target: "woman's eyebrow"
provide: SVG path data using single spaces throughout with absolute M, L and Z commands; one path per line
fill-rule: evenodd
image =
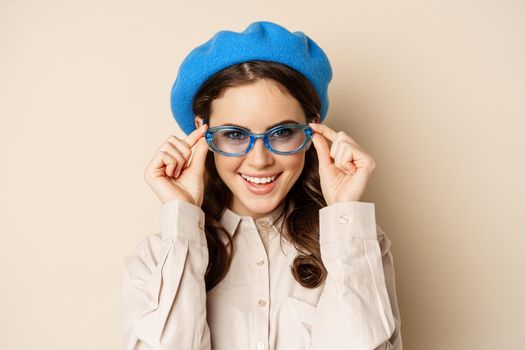
M 284 120 L 274 124 L 267 127 L 266 130 L 267 131 L 272 128 L 279 125 L 284 124 L 299 124 L 297 121 L 293 120 Z M 233 126 L 242 128 L 251 131 L 250 129 L 244 126 L 238 124 L 232 123 L 224 123 L 226 124 L 222 124 L 222 126 Z

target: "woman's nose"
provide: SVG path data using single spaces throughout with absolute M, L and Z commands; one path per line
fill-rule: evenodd
M 257 139 L 254 144 L 253 148 L 248 152 L 247 157 L 248 162 L 255 168 L 263 168 L 269 165 L 273 164 L 274 159 L 271 150 L 267 149 L 264 143 L 263 139 Z

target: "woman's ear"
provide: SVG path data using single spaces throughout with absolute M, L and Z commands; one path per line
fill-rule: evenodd
M 198 128 L 203 125 L 203 120 L 200 116 L 196 116 L 195 119 L 195 124 L 196 128 Z

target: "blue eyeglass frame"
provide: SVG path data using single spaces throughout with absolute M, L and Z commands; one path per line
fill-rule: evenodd
M 205 138 L 207 143 L 212 150 L 224 156 L 242 156 L 251 151 L 257 139 L 261 138 L 263 141 L 267 149 L 276 154 L 283 155 L 289 155 L 294 154 L 302 150 L 310 142 L 313 135 L 313 130 L 306 124 L 281 124 L 270 129 L 264 133 L 252 133 L 251 131 L 244 128 L 233 126 L 219 126 L 208 128 L 205 133 Z M 248 134 L 250 138 L 250 142 L 246 150 L 241 153 L 230 153 L 224 152 L 217 148 L 213 142 L 213 134 L 216 132 L 222 130 L 234 130 L 244 132 Z M 284 152 L 278 151 L 272 148 L 269 141 L 269 135 L 277 130 L 285 127 L 288 128 L 298 128 L 303 130 L 306 136 L 302 145 L 294 151 Z M 208 120 L 204 119 L 204 123 L 206 124 Z

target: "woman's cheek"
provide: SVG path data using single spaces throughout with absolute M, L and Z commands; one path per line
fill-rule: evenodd
M 284 169 L 288 174 L 287 179 L 287 183 L 282 185 L 291 188 L 295 183 L 300 176 L 304 167 L 304 162 L 305 160 L 304 153 L 300 153 L 295 155 L 289 156 L 283 156 L 282 163 Z
M 222 156 L 215 154 L 214 153 L 215 160 L 215 164 L 218 171 L 222 176 L 224 176 L 228 173 L 233 172 L 235 172 L 238 167 L 239 163 L 238 157 L 230 157 Z

